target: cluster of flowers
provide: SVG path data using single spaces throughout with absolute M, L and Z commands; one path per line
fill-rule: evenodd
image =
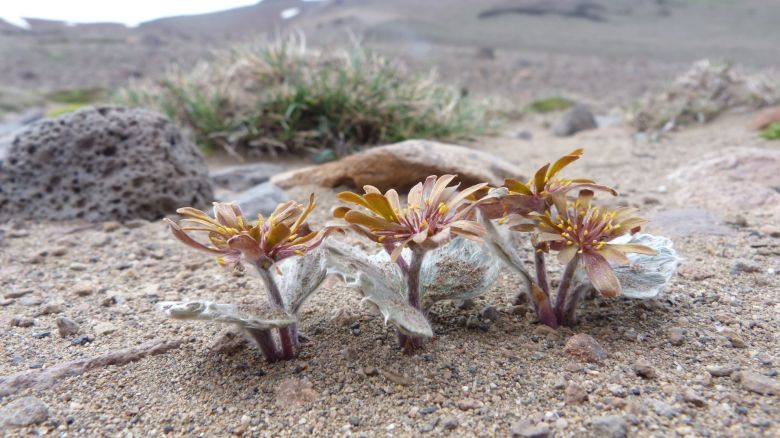
M 217 255 L 219 264 L 242 270 L 244 265 L 254 266 L 267 289 L 267 301 L 251 300 L 235 305 L 203 301 L 167 302 L 159 304 L 164 313 L 175 319 L 202 319 L 237 324 L 255 341 L 268 361 L 292 359 L 298 355 L 297 317 L 305 300 L 315 292 L 330 272 L 361 292 L 364 300 L 375 305 L 387 321 L 397 326 L 400 346 L 409 352 L 434 335 L 425 315 L 430 305 L 439 300 L 463 301 L 487 292 L 497 279 L 502 261 L 519 273 L 522 280 L 521 293 L 533 304 L 540 322 L 553 327 L 576 324 L 576 307 L 583 295 L 594 291 L 607 298 L 622 295 L 637 298 L 654 298 L 670 280 L 680 261 L 667 238 L 638 233 L 646 222 L 628 208 L 609 208 L 592 203 L 596 191 L 617 195 L 616 190 L 587 179 L 564 179 L 557 176 L 562 169 L 582 156 L 580 148 L 539 169 L 530 181 L 506 180 L 503 187 L 490 187 L 484 183 L 459 190 L 454 175 L 432 176 L 412 187 L 404 202 L 394 188 L 383 193 L 374 186 L 365 186 L 363 195 L 345 191 L 337 196 L 345 205 L 337 207 L 332 214 L 340 223 L 315 231 L 305 221 L 316 205 L 312 195 L 307 206 L 292 201 L 279 205 L 269 217 L 260 216 L 253 222 L 248 221 L 235 203 L 215 203 L 213 217 L 189 207 L 178 210 L 186 218 L 179 224 L 168 221 L 175 237 L 191 247 Z M 382 250 L 372 255 L 334 238 L 326 239 L 329 234 L 351 230 L 375 243 Z M 553 251 L 564 267 L 555 296 L 551 292 L 545 257 Z M 519 232 L 527 235 L 533 252 L 533 276 L 526 268 L 516 243 Z M 189 235 L 198 232 L 206 233 L 209 244 L 200 243 Z

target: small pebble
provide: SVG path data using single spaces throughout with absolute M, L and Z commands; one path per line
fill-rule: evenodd
M 644 359 L 639 359 L 633 366 L 635 373 L 639 376 L 646 379 L 651 379 L 655 378 L 657 374 L 655 369 L 649 362 Z
M 459 419 L 455 416 L 449 416 L 445 418 L 444 418 L 442 422 L 442 427 L 446 430 L 453 430 L 457 428 L 459 424 Z
M 697 407 L 703 407 L 706 403 L 704 399 L 700 395 L 690 388 L 686 388 L 683 393 L 683 399 L 687 402 Z
M 48 407 L 40 400 L 31 396 L 27 396 L 12 401 L 0 409 L 0 425 L 7 425 L 21 427 L 42 423 L 49 418 L 49 414 Z
M 589 335 L 580 333 L 582 334 L 576 334 L 567 341 L 564 349 L 566 353 L 587 362 L 598 363 L 602 361 L 606 358 L 607 354 L 596 340 Z
M 71 345 L 76 346 L 80 346 L 85 345 L 93 341 L 93 338 L 87 335 L 81 335 L 71 340 Z
M 567 405 L 572 405 L 579 404 L 583 403 L 588 400 L 588 395 L 586 391 L 581 387 L 572 381 L 566 388 L 564 396 L 564 400 Z
M 712 365 L 706 367 L 706 371 L 713 377 L 725 377 L 730 375 L 734 372 L 734 368 L 730 366 L 726 365 Z
M 479 318 L 475 315 L 470 315 L 472 316 L 469 316 L 466 322 L 466 327 L 470 329 L 474 329 L 479 328 L 480 324 L 480 322 Z
M 24 328 L 33 326 L 35 324 L 35 320 L 31 318 L 25 317 L 17 317 L 19 318 L 15 318 L 11 319 L 11 326 L 19 327 L 23 327 Z
M 500 314 L 498 310 L 492 305 L 488 305 L 481 309 L 480 316 L 484 319 L 489 320 L 493 322 L 498 321 Z
M 99 322 L 92 328 L 97 336 L 104 336 L 113 333 L 117 330 L 117 327 L 113 324 L 109 322 Z
M 548 438 L 552 435 L 547 425 L 542 424 L 534 426 L 527 422 L 514 422 L 510 427 L 511 437 L 528 438 Z
M 685 340 L 685 335 L 683 329 L 679 327 L 671 327 L 669 330 L 669 339 L 671 344 L 675 346 L 679 346 L 683 344 Z

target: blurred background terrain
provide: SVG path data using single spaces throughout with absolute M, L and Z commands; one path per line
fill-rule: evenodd
M 103 23 L 69 25 L 63 22 L 28 19 L 29 30 L 0 21 L 0 110 L 19 110 L 45 99 L 72 101 L 89 100 L 132 79 L 158 77 L 175 63 L 186 67 L 211 56 L 213 50 L 240 41 L 274 38 L 287 32 L 301 32 L 310 46 L 344 45 L 358 40 L 366 47 L 402 58 L 415 69 L 437 68 L 443 78 L 476 93 L 490 93 L 513 99 L 527 100 L 551 94 L 571 93 L 618 104 L 655 87 L 687 68 L 693 61 L 703 58 L 728 60 L 754 69 L 771 68 L 780 54 L 780 4 L 763 0 L 595 0 L 489 0 L 483 1 L 339 0 L 311 2 L 292 0 L 266 0 L 251 6 L 202 15 L 162 18 L 130 28 L 121 24 Z

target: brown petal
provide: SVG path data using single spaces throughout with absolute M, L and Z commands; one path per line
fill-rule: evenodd
M 591 190 L 584 189 L 580 191 L 577 199 L 578 203 L 578 207 L 586 211 L 590 208 L 594 196 L 594 192 Z
M 478 236 L 482 236 L 486 233 L 484 226 L 476 222 L 467 220 L 459 220 L 459 221 L 450 222 L 449 226 L 456 234 L 463 235 L 466 237 L 466 235 Z
M 423 201 L 423 187 L 422 183 L 418 183 L 411 189 L 407 197 L 407 203 L 410 208 L 421 208 L 424 206 Z
M 467 188 L 455 195 L 450 199 L 446 201 L 447 206 L 451 209 L 456 209 L 459 204 L 472 194 L 489 185 L 486 183 L 481 183 Z
M 538 194 L 543 192 L 546 182 L 546 178 L 547 172 L 551 164 L 548 163 L 537 171 L 534 177 L 535 192 Z
M 186 233 L 174 222 L 166 218 L 162 220 L 164 220 L 171 228 L 173 235 L 179 240 L 183 243 L 195 249 L 216 254 L 222 254 L 224 251 L 214 248 L 209 247 L 198 242 L 193 239 Z
M 654 255 L 658 254 L 656 250 L 647 246 L 639 244 L 610 244 L 606 246 L 627 253 L 636 253 L 654 256 Z
M 442 198 L 442 193 L 443 195 L 445 189 L 456 176 L 457 175 L 443 175 L 437 179 L 431 190 L 429 198 L 429 204 L 435 207 L 442 201 L 449 203 L 447 200 Z
M 399 211 L 400 213 L 401 209 L 401 206 L 399 196 L 396 190 L 395 189 L 391 189 L 386 192 L 385 196 L 393 209 Z
M 582 262 L 586 272 L 594 287 L 605 297 L 614 297 L 620 295 L 622 291 L 620 284 L 612 268 L 604 257 L 595 252 L 587 251 L 582 254 Z
M 363 198 L 368 203 L 369 209 L 378 214 L 388 221 L 395 222 L 399 221 L 396 214 L 386 197 L 378 193 L 367 193 Z
M 377 188 L 375 186 L 369 185 L 364 185 L 363 189 L 365 194 L 373 193 L 376 194 L 381 194 L 381 191 Z
M 278 223 L 270 228 L 270 230 L 265 234 L 263 243 L 265 252 L 267 253 L 271 251 L 273 248 L 275 246 L 286 239 L 292 234 L 290 228 L 286 224 L 282 223 Z
M 596 251 L 608 260 L 607 261 L 613 264 L 620 265 L 626 265 L 630 264 L 630 260 L 626 256 L 624 252 L 616 247 L 618 245 L 611 245 L 607 244 L 599 250 Z
M 579 250 L 578 246 L 572 245 L 568 245 L 559 251 L 557 257 L 559 262 L 564 265 L 568 264 L 575 256 Z
M 366 201 L 363 198 L 363 197 L 353 192 L 340 192 L 336 197 L 341 201 L 359 205 L 368 208 L 370 208 Z
M 316 206 L 316 198 L 313 192 L 310 196 L 307 206 L 303 212 L 299 216 L 294 223 L 290 229 L 292 233 L 298 232 L 298 229 L 305 220 L 306 218 Z
M 512 179 L 505 179 L 505 187 L 511 191 L 517 193 L 525 195 L 533 195 L 533 192 L 527 187 L 525 183 Z
M 216 222 L 204 212 L 200 210 L 190 207 L 184 207 L 176 210 L 177 213 L 183 216 L 187 216 L 192 218 L 201 220 L 212 224 L 216 224 Z
M 374 230 L 405 231 L 405 228 L 398 224 L 379 217 L 352 210 L 346 213 L 343 219 L 352 224 L 364 226 Z
M 213 205 L 214 215 L 218 223 L 223 226 L 233 228 L 238 230 L 242 228 L 241 224 L 236 213 L 238 211 L 237 206 L 233 203 L 214 202 Z
M 548 179 L 553 177 L 565 167 L 569 164 L 579 159 L 582 155 L 584 151 L 583 149 L 579 148 L 560 158 L 549 168 L 546 175 Z
M 227 243 L 230 248 L 234 250 L 240 251 L 246 260 L 253 263 L 257 261 L 262 254 L 259 247 L 259 243 L 247 234 L 240 234 L 229 239 Z
M 343 219 L 346 214 L 350 211 L 351 211 L 351 208 L 344 206 L 335 207 L 332 213 L 333 217 L 340 219 Z

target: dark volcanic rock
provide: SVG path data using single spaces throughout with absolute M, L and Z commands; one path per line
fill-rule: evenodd
M 64 220 L 71 219 L 102 220 L 157 219 L 183 206 L 203 207 L 214 198 L 205 163 L 196 146 L 183 138 L 178 129 L 164 117 L 148 110 L 117 107 L 85 108 L 59 118 L 35 123 L 17 135 L 6 158 L 0 164 L 0 220 L 17 219 Z
M 552 125 L 552 130 L 555 135 L 562 137 L 571 136 L 578 132 L 597 128 L 597 124 L 595 118 L 589 109 L 583 105 L 577 104 L 565 111 L 559 120 Z

